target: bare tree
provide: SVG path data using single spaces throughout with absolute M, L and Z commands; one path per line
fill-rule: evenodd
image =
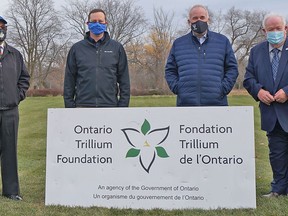
M 147 80 L 146 87 L 158 93 L 169 92 L 166 82 L 164 78 L 165 65 L 173 40 L 175 39 L 176 29 L 175 25 L 173 25 L 174 13 L 167 13 L 161 8 L 157 9 L 154 9 L 154 21 L 146 38 L 146 44 L 143 39 L 142 41 L 134 41 L 127 47 L 130 64 L 139 78 L 140 76 L 142 82 Z
M 46 79 L 47 85 L 49 85 L 49 88 L 51 88 L 55 90 L 62 91 L 63 89 L 64 78 L 66 61 L 67 55 L 71 46 L 71 44 L 66 44 L 61 50 L 58 55 L 57 60 L 56 58 L 53 65 L 51 68 L 51 73 L 49 73 Z
M 64 11 L 63 15 L 63 19 L 75 32 L 70 32 L 74 35 L 73 39 L 77 40 L 84 37 L 87 31 L 87 26 L 86 24 L 88 20 L 88 16 L 90 11 L 95 8 L 95 5 L 97 5 L 97 1 L 83 0 L 66 0 L 66 2 L 65 6 L 62 6 L 62 10 Z M 78 36 L 78 37 L 75 38 L 75 33 L 76 32 Z
M 111 37 L 125 45 L 146 31 L 146 24 L 147 20 L 143 16 L 144 12 L 142 8 L 135 5 L 134 0 L 102 0 L 98 1 L 78 0 L 73 0 L 66 3 L 68 5 L 63 7 L 65 19 L 69 24 L 76 32 L 82 36 L 84 36 L 87 30 L 86 24 L 88 17 L 90 11 L 95 8 L 100 8 L 104 10 L 106 14 L 108 22 L 108 27 L 107 27 Z
M 223 32 L 227 24 L 225 19 L 223 19 L 224 15 L 222 10 L 218 10 L 217 12 L 209 11 L 209 30 L 224 34 L 223 33 Z
M 60 51 L 67 42 L 61 42 L 62 34 L 61 23 L 56 12 L 53 7 L 53 0 L 12 0 L 8 12 L 8 16 L 12 23 L 11 27 L 12 38 L 11 42 L 17 47 L 22 50 L 31 78 L 31 86 L 37 87 L 45 87 L 45 80 L 51 69 L 55 65 L 55 61 Z
M 232 7 L 225 16 L 226 25 L 224 30 L 226 34 L 230 39 L 232 45 L 238 62 L 239 68 L 239 76 L 236 84 L 238 88 L 242 88 L 242 84 L 244 76 L 245 70 L 245 65 L 247 64 L 247 60 L 250 53 L 251 48 L 261 41 L 264 40 L 262 32 L 262 21 L 266 12 L 264 11 L 255 11 L 253 12 L 245 10 L 236 9 Z
M 106 12 L 108 19 L 108 26 L 109 32 L 111 37 L 125 45 L 135 38 L 141 35 L 147 31 L 146 25 L 147 21 L 143 16 L 144 12 L 140 6 L 136 6 L 134 0 L 99 0 L 98 7 L 102 8 Z
M 165 88 L 166 84 L 164 77 L 165 65 L 172 43 L 175 38 L 176 28 L 173 24 L 174 12 L 168 13 L 170 12 L 166 12 L 161 8 L 157 9 L 154 9 L 154 23 L 151 28 L 149 36 L 150 46 L 147 46 L 147 57 L 148 61 L 149 69 L 154 75 L 154 79 L 158 88 L 163 89 Z

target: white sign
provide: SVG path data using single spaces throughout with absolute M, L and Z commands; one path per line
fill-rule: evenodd
M 150 209 L 154 208 L 171 209 L 201 208 L 205 209 L 228 208 L 256 208 L 255 169 L 253 107 L 162 107 L 150 108 L 90 108 L 68 109 L 48 109 L 46 186 L 46 205 L 89 206 L 141 209 Z

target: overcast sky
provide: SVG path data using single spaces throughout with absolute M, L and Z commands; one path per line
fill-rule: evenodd
M 199 1 L 193 0 L 135 0 L 135 4 L 141 6 L 145 12 L 146 18 L 152 17 L 153 13 L 153 7 L 157 8 L 161 7 L 166 12 L 174 12 L 175 18 L 182 22 L 186 22 L 183 16 L 187 13 L 187 9 L 191 8 L 195 4 L 201 4 L 207 6 L 211 11 L 216 12 L 220 10 L 220 9 L 224 11 L 229 9 L 234 6 L 237 9 L 246 9 L 251 11 L 256 10 L 262 10 L 270 12 L 276 12 L 281 14 L 288 18 L 288 5 L 287 0 L 197 0 Z M 5 17 L 5 11 L 7 8 L 10 0 L 1 0 L 0 5 L 0 15 Z M 65 3 L 65 0 L 54 0 L 56 8 L 60 8 L 61 5 Z

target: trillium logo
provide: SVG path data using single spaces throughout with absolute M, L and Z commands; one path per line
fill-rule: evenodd
M 155 160 L 156 155 L 161 158 L 165 158 L 169 157 L 164 147 L 160 145 L 165 141 L 168 136 L 169 132 L 169 126 L 165 128 L 160 128 L 151 130 L 151 126 L 149 122 L 145 119 L 141 127 L 141 131 L 134 128 L 126 128 L 122 129 L 128 142 L 132 147 L 128 151 L 125 158 L 139 157 L 140 164 L 148 174 L 151 167 Z

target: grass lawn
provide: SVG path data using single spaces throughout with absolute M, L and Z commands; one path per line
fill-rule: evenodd
M 240 95 L 232 95 L 228 97 L 230 105 L 235 106 L 254 106 L 255 124 L 256 173 L 256 179 L 257 209 L 213 210 L 179 210 L 167 211 L 159 209 L 147 210 L 136 210 L 128 209 L 122 210 L 93 207 L 89 208 L 77 208 L 58 206 L 44 206 L 45 191 L 46 131 L 47 108 L 57 108 L 63 107 L 63 101 L 62 97 L 30 97 L 20 104 L 20 122 L 18 152 L 18 156 L 19 172 L 21 193 L 25 201 L 19 202 L 13 201 L 0 197 L 0 215 L 30 215 L 28 216 L 39 215 L 101 215 L 105 216 L 116 215 L 179 215 L 183 216 L 188 215 L 248 215 L 288 215 L 288 197 L 281 197 L 277 199 L 265 199 L 260 196 L 270 190 L 271 171 L 268 159 L 268 153 L 267 140 L 264 132 L 260 130 L 260 119 L 258 105 L 250 96 Z M 144 96 L 142 97 L 132 97 L 131 102 L 131 107 L 150 107 L 155 106 L 159 107 L 170 106 L 175 106 L 175 97 L 171 96 Z

